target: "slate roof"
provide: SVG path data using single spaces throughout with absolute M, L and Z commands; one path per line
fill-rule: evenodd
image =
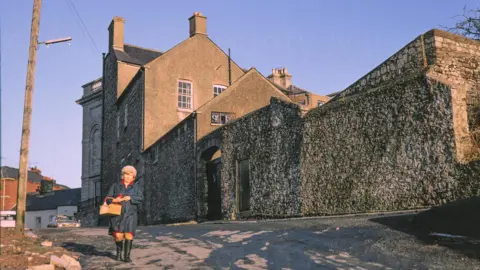
M 16 168 L 14 168 L 6 166 L 2 166 L 1 169 L 1 177 L 4 178 L 9 178 L 18 179 L 19 177 L 19 170 Z M 43 178 L 43 176 L 37 173 L 29 171 L 28 174 L 28 180 L 32 182 L 41 182 L 41 181 Z
M 114 50 L 116 58 L 121 61 L 138 65 L 143 65 L 149 62 L 162 55 L 163 53 L 159 51 L 151 49 L 148 49 L 128 44 L 124 44 L 124 51 L 118 50 Z
M 293 94 L 309 93 L 308 92 L 308 91 L 294 85 L 291 85 L 286 89 Z
M 81 197 L 81 188 L 77 188 L 73 189 L 69 189 L 54 191 L 50 193 L 43 195 L 38 194 L 38 193 L 27 195 L 26 206 L 26 211 L 36 211 L 57 209 L 57 207 L 62 206 L 76 206 L 80 203 Z

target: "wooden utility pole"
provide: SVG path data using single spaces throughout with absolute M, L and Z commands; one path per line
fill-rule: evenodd
M 28 160 L 30 137 L 30 131 L 32 108 L 33 93 L 35 77 L 36 59 L 40 21 L 40 12 L 42 0 L 34 0 L 30 38 L 29 56 L 28 61 L 25 92 L 23 121 L 19 167 L 19 175 L 17 195 L 16 214 L 16 218 L 15 235 L 23 235 L 25 226 L 24 224 L 25 220 L 26 200 L 26 191 L 28 176 Z

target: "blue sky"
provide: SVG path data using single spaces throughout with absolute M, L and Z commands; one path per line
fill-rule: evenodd
M 59 183 L 74 187 L 81 187 L 81 151 L 82 109 L 75 102 L 81 95 L 81 85 L 101 76 L 101 52 L 106 52 L 108 40 L 107 28 L 113 16 L 125 17 L 125 42 L 132 44 L 162 50 L 166 50 L 188 37 L 188 19 L 196 10 L 208 17 L 207 26 L 208 35 L 224 50 L 231 48 L 232 57 L 241 67 L 248 68 L 253 66 L 267 76 L 273 67 L 286 67 L 292 75 L 293 84 L 319 94 L 328 94 L 345 88 L 423 32 L 446 25 L 451 26 L 456 20 L 453 16 L 461 14 L 465 5 L 469 8 L 478 7 L 478 1 L 455 1 L 415 0 L 393 1 L 376 0 L 364 1 L 278 0 L 210 1 L 106 0 L 44 0 L 42 5 L 39 41 L 71 36 L 73 40 L 71 46 L 60 44 L 40 48 L 38 52 L 33 107 L 30 156 L 29 161 L 32 166 L 39 166 L 45 175 L 54 176 Z M 18 167 L 25 81 L 33 0 L 1 0 L 0 4 L 1 42 L 2 51 L 1 136 L 2 165 Z M 95 47 L 66 3 L 73 2 L 94 41 Z

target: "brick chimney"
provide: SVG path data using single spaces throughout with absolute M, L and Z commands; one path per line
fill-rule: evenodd
M 109 50 L 110 50 L 114 49 L 123 51 L 124 49 L 124 26 L 125 22 L 124 18 L 116 16 L 112 19 L 112 20 L 108 29 L 109 33 Z
M 274 68 L 276 69 L 272 69 L 272 74 L 267 77 L 270 80 L 276 84 L 283 87 L 283 88 L 287 88 L 291 86 L 291 81 L 292 75 L 288 73 L 287 69 L 285 68 Z
M 202 34 L 206 35 L 207 34 L 206 27 L 206 22 L 207 18 L 202 15 L 203 14 L 199 12 L 195 12 L 193 16 L 189 18 L 190 28 L 190 37 L 191 37 L 197 34 Z

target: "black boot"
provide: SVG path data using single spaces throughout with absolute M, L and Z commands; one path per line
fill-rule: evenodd
M 132 244 L 133 240 L 125 240 L 124 258 L 124 262 L 132 262 L 132 260 L 130 258 L 130 253 L 132 246 Z
M 124 246 L 125 246 L 125 242 L 123 240 L 121 241 L 116 241 L 116 260 L 121 261 L 122 261 L 122 254 L 125 249 Z

